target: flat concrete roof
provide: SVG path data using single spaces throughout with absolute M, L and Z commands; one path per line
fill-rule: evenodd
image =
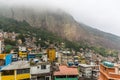
M 80 64 L 78 65 L 86 68 L 97 66 L 99 65 L 92 65 L 84 64 Z
M 30 63 L 29 63 L 26 61 L 15 61 L 17 62 L 12 62 L 12 63 L 2 68 L 1 70 L 10 70 L 21 69 L 30 68 Z

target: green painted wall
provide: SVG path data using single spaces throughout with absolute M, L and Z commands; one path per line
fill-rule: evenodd
M 78 80 L 77 76 L 76 78 L 56 78 L 55 76 L 54 80 Z

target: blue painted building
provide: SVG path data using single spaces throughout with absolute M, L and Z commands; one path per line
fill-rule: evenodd
M 37 56 L 34 54 L 28 54 L 28 60 L 33 59 Z
M 4 67 L 10 64 L 11 62 L 12 64 L 12 54 L 0 54 L 0 70 Z
M 12 58 L 13 54 L 7 54 L 5 60 L 5 66 L 11 63 L 12 63 Z
M 27 58 L 28 60 L 36 58 L 41 58 L 42 56 L 43 55 L 38 53 L 36 54 L 28 54 Z

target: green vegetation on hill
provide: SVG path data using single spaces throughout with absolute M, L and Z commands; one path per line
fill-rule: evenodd
M 59 46 L 63 41 L 65 43 L 65 47 L 70 49 L 70 50 L 74 49 L 72 50 L 80 51 L 81 47 L 82 48 L 84 52 L 87 49 L 93 50 L 96 53 L 98 53 L 102 55 L 103 56 L 117 56 L 117 53 L 119 53 L 115 51 L 111 51 L 111 52 L 108 50 L 102 47 L 97 47 L 88 45 L 85 41 L 81 42 L 78 43 L 69 41 L 70 40 L 63 39 L 60 37 L 44 29 L 40 28 L 34 28 L 29 25 L 26 21 L 17 21 L 13 19 L 2 17 L 0 17 L 0 29 L 2 29 L 4 31 L 9 32 L 13 32 L 21 34 L 17 37 L 17 39 L 21 39 L 24 43 L 25 41 L 25 37 L 36 37 L 36 42 L 34 43 L 38 46 L 39 43 L 41 46 L 42 47 L 46 47 L 47 49 L 48 45 L 49 44 L 45 44 L 47 43 L 45 42 L 54 43 L 58 48 Z M 13 42 L 8 39 L 5 39 L 6 46 L 7 45 L 11 45 L 15 46 L 16 42 Z

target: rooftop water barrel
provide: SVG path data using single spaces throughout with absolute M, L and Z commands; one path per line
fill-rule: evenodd
M 114 64 L 110 62 L 106 61 L 104 61 L 103 64 L 104 65 L 108 67 L 114 67 Z

